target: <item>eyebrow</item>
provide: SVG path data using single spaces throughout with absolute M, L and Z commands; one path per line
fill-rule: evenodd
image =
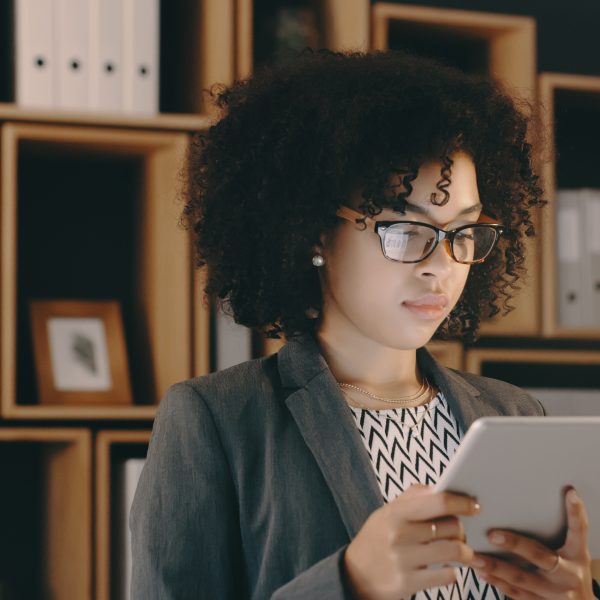
M 429 216 L 429 212 L 428 209 L 420 205 L 406 203 L 406 211 L 414 212 L 419 214 L 423 214 Z M 482 210 L 483 206 L 481 203 L 477 203 L 460 211 L 457 216 L 473 213 Z

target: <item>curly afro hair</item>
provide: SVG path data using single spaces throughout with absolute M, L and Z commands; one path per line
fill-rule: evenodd
M 421 165 L 434 160 L 442 163 L 438 188 L 445 203 L 454 152 L 463 151 L 473 159 L 484 212 L 503 223 L 505 231 L 497 248 L 484 263 L 472 265 L 464 292 L 450 316 L 437 330 L 435 338 L 461 337 L 466 341 L 474 341 L 481 319 L 513 309 L 509 302 L 524 270 L 524 236 L 535 235 L 530 210 L 545 203 L 532 163 L 532 145 L 527 141 L 531 104 L 513 99 L 498 83 L 407 52 L 338 52 L 305 50 L 282 66 L 265 67 L 250 78 L 210 91 L 215 103 L 222 111 L 221 118 L 205 133 L 196 135 L 188 153 L 186 201 L 182 216 L 183 225 L 194 232 L 197 267 L 207 266 L 205 294 L 221 300 L 221 307 L 239 323 L 264 333 L 268 337 L 293 336 L 315 328 L 322 301 L 319 276 L 310 259 L 322 233 L 332 233 L 340 223 L 334 212 L 351 194 L 361 189 L 363 211 L 373 215 L 388 207 L 401 212 Z M 403 191 L 390 196 L 389 183 L 391 175 L 401 176 Z

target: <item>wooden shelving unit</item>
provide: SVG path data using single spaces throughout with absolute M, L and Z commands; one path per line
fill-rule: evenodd
M 79 428 L 0 428 L 0 467 L 5 483 L 0 501 L 2 521 L 0 580 L 8 597 L 21 598 L 92 599 L 92 438 L 90 430 Z
M 118 531 L 115 521 L 115 467 L 118 461 L 128 458 L 141 458 L 145 457 L 150 436 L 150 431 L 105 430 L 98 433 L 96 438 L 95 471 L 95 479 L 96 483 L 95 494 L 96 567 L 95 574 L 96 600 L 108 600 L 119 596 L 118 591 L 123 588 L 121 578 L 125 575 L 119 572 L 118 565 L 114 564 L 111 549 L 115 547 L 115 536 Z M 126 527 L 128 523 L 117 523 L 121 527 Z
M 544 214 L 541 242 L 542 246 L 543 290 L 544 301 L 542 305 L 543 333 L 546 337 L 600 339 L 600 327 L 570 328 L 561 325 L 559 318 L 558 295 L 558 267 L 557 244 L 556 191 L 558 186 L 571 188 L 600 187 L 600 178 L 595 167 L 599 155 L 597 151 L 597 135 L 600 130 L 595 124 L 600 116 L 600 77 L 552 73 L 542 73 L 539 77 L 540 118 L 548 151 L 542 170 L 543 182 L 549 202 Z M 560 165 L 556 155 L 560 155 Z
M 193 323 L 199 322 L 207 337 L 206 315 L 201 304 L 192 305 L 194 277 L 189 236 L 177 226 L 181 209 L 177 179 L 189 138 L 184 132 L 146 131 L 114 128 L 22 123 L 5 123 L 2 127 L 2 349 L 1 353 L 2 391 L 1 413 L 4 418 L 40 419 L 123 418 L 152 418 L 156 404 L 171 384 L 191 376 L 198 367 L 206 372 L 207 356 L 198 357 L 194 366 Z M 134 405 L 110 408 L 86 406 L 39 406 L 35 399 L 27 306 L 30 300 L 70 297 L 91 299 L 103 293 L 110 293 L 123 304 L 130 358 L 134 374 Z M 43 255 L 31 250 L 37 240 L 45 240 Z M 111 254 L 108 247 L 117 245 L 124 254 Z M 77 247 L 87 248 L 86 260 L 82 261 Z M 51 194 L 52 210 L 44 209 Z M 94 244 L 85 243 L 88 236 L 94 237 Z M 104 203 L 104 208 L 98 215 L 98 205 Z M 199 352 L 207 344 L 196 344 Z M 63 223 L 69 223 L 71 228 L 63 229 Z

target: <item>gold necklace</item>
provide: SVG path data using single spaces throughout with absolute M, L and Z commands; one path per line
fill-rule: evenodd
M 427 406 L 419 419 L 416 423 L 412 425 L 408 425 L 404 422 L 400 421 L 398 417 L 392 417 L 387 414 L 383 416 L 388 420 L 390 420 L 404 427 L 408 427 L 410 431 L 414 432 L 422 422 L 431 407 L 431 404 L 435 396 L 433 396 L 424 404 L 408 408 L 416 408 L 419 406 Z M 354 400 L 362 409 L 369 411 L 375 409 L 370 409 L 362 404 L 358 400 Z M 428 391 L 432 396 L 435 390 L 432 386 L 428 384 Z M 345 395 L 344 396 L 347 402 L 348 401 Z
M 352 384 L 338 382 L 338 385 L 343 388 L 354 389 L 370 397 L 383 402 L 405 406 L 420 398 L 430 391 L 431 387 L 426 377 L 423 377 L 423 382 L 420 389 L 415 393 L 408 396 L 403 396 L 394 399 L 390 399 L 378 396 Z

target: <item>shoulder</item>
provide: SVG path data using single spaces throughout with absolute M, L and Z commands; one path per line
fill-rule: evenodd
M 459 378 L 477 390 L 482 397 L 491 401 L 495 404 L 504 407 L 507 414 L 545 415 L 545 410 L 541 402 L 525 390 L 508 382 L 471 373 L 454 369 L 448 369 L 454 376 Z
M 256 398 L 272 398 L 281 387 L 277 367 L 276 353 L 270 356 L 253 359 L 219 371 L 181 381 L 170 386 L 161 402 L 163 410 L 191 409 L 202 410 L 218 413 L 226 411 L 232 416 L 236 409 Z

